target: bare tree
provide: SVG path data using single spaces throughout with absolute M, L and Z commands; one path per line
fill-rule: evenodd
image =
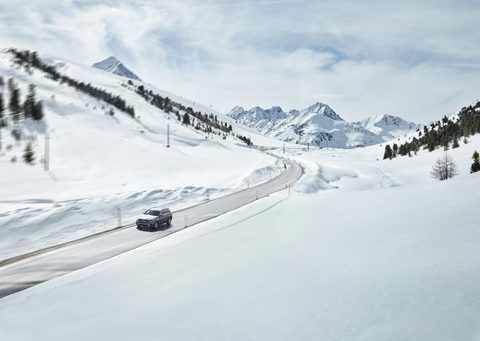
M 456 163 L 450 155 L 446 152 L 441 156 L 440 156 L 432 167 L 431 174 L 432 177 L 441 181 L 449 179 L 459 174 L 458 169 Z

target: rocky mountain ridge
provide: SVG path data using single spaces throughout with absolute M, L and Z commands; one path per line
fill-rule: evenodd
M 399 117 L 387 115 L 377 115 L 358 122 L 347 122 L 337 114 L 328 105 L 318 102 L 303 110 L 290 110 L 287 114 L 278 105 L 266 110 L 257 106 L 247 111 L 239 106 L 233 108 L 227 116 L 267 136 L 276 138 L 284 141 L 321 147 L 353 148 L 366 146 L 381 143 L 416 129 L 420 126 L 412 122 L 408 122 Z

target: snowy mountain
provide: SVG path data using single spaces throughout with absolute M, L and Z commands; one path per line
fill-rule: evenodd
M 205 201 L 208 196 L 212 198 L 265 181 L 280 172 L 283 167 L 272 157 L 249 148 L 236 136 L 249 134 L 257 144 L 265 137 L 244 131 L 245 127 L 232 122 L 233 130 L 228 134 L 213 127 L 213 134 L 208 135 L 190 125 L 181 124 L 173 110 L 183 115 L 186 111 L 176 108 L 168 113 L 152 105 L 136 92 L 137 89 L 125 82 L 119 82 L 119 77 L 91 67 L 67 61 L 57 57 L 40 55 L 41 60 L 51 65 L 70 81 L 60 82 L 37 68 L 30 71 L 13 65 L 11 53 L 0 52 L 0 80 L 0 92 L 6 101 L 11 95 L 7 82 L 17 89 L 22 102 L 29 92 L 29 84 L 35 84 L 36 100 L 42 101 L 44 116 L 40 121 L 22 117 L 16 123 L 8 110 L 2 119 L 6 126 L 1 128 L 0 155 L 0 185 L 2 196 L 0 203 L 0 260 L 88 235 L 116 226 L 115 211 L 121 207 L 123 221 L 133 221 L 138 214 L 155 205 L 168 205 L 173 211 Z M 223 114 L 181 97 L 156 88 L 143 82 L 137 83 L 146 90 L 179 105 L 216 116 L 219 123 L 231 120 Z M 133 117 L 105 100 L 109 98 L 135 108 L 137 114 Z M 104 100 L 93 97 L 80 89 L 87 89 L 86 84 L 91 85 L 90 92 L 94 93 L 101 89 L 106 94 Z M 31 145 L 35 161 L 28 163 L 22 160 L 27 145 Z M 49 141 L 49 171 L 44 171 L 46 141 Z M 170 148 L 166 147 L 168 133 Z M 205 126 L 197 119 L 196 125 Z M 272 140 L 278 147 L 281 142 Z M 82 82 L 73 87 L 74 82 Z
M 319 102 L 303 110 L 291 110 L 286 114 L 278 105 L 266 110 L 257 106 L 247 111 L 238 106 L 232 109 L 227 116 L 267 136 L 285 141 L 322 147 L 353 148 L 377 144 L 413 130 L 419 126 L 414 123 L 408 122 L 398 117 L 383 115 L 370 118 L 360 122 L 352 123 L 344 120 L 327 105 Z
M 91 65 L 94 67 L 117 75 L 122 76 L 136 80 L 141 82 L 141 79 L 134 73 L 130 70 L 120 61 L 116 57 L 112 56 L 102 61 Z
M 356 124 L 373 133 L 381 137 L 386 141 L 394 138 L 408 133 L 421 127 L 422 125 L 411 122 L 406 121 L 400 117 L 383 114 L 384 115 L 376 115 L 358 122 Z
M 257 106 L 247 111 L 240 107 L 236 107 L 227 115 L 239 122 L 262 133 L 266 136 L 289 142 L 326 147 L 350 148 L 378 143 L 382 141 L 379 137 L 360 126 L 345 121 L 338 115 L 327 105 L 321 103 L 317 103 L 303 110 L 292 110 L 286 113 L 279 107 L 275 107 L 265 110 Z

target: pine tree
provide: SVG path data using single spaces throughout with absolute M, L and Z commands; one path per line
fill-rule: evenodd
M 31 118 L 35 109 L 35 99 L 36 93 L 34 84 L 30 84 L 29 87 L 29 91 L 23 106 L 24 114 L 25 118 Z
M 3 95 L 4 94 L 0 93 L 0 120 L 4 119 L 3 118 L 3 114 L 5 109 Z
M 182 124 L 189 125 L 190 125 L 190 118 L 188 113 L 186 113 L 183 115 L 183 119 Z
M 390 145 L 387 144 L 385 147 L 385 150 L 383 159 L 387 159 L 387 158 L 391 159 L 392 157 L 392 150 L 390 146 Z
M 432 131 L 430 135 L 430 141 L 434 142 L 433 143 L 433 148 L 435 149 L 438 145 L 440 141 L 440 139 L 438 135 L 437 131 L 433 130 Z
M 11 113 L 14 122 L 18 122 L 20 119 L 21 110 L 20 101 L 20 90 L 17 88 L 13 88 L 13 90 L 11 94 L 9 105 L 9 109 Z
M 458 142 L 458 140 L 456 136 L 454 136 L 452 149 L 458 148 L 460 146 Z
M 43 106 L 41 101 L 36 102 L 36 87 L 34 84 L 30 84 L 29 87 L 29 91 L 23 106 L 23 109 L 25 118 L 32 118 L 35 120 L 41 120 L 43 117 Z
M 428 148 L 429 152 L 433 152 L 431 151 L 435 150 L 435 144 L 433 139 L 431 137 L 428 143 Z
M 34 156 L 35 154 L 33 150 L 32 145 L 29 143 L 28 143 L 25 148 L 24 151 L 23 158 L 25 162 L 29 163 L 34 162 L 32 161 L 36 158 Z
M 3 76 L 0 76 L 0 85 L 2 88 L 5 84 L 5 82 Z
M 43 114 L 43 106 L 42 101 L 37 101 L 39 102 L 35 103 L 34 110 L 32 114 L 32 118 L 35 120 L 40 120 L 42 119 L 44 115 Z
M 480 162 L 479 153 L 476 151 L 475 151 L 472 157 L 472 158 L 474 161 L 472 165 L 471 166 L 470 173 L 474 173 L 480 171 Z
M 444 148 L 445 151 L 449 149 L 448 146 L 448 139 L 446 135 L 443 135 L 441 140 L 441 144 Z
M 7 82 L 8 89 L 11 94 L 15 88 L 15 83 L 13 78 L 9 78 Z

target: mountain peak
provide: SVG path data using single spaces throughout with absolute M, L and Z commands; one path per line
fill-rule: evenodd
M 111 56 L 106 59 L 100 62 L 93 64 L 92 66 L 99 69 L 118 75 L 140 81 L 142 80 L 134 73 L 130 70 L 119 60 L 115 56 Z
M 301 111 L 303 112 L 316 114 L 331 118 L 332 120 L 339 121 L 343 121 L 343 119 L 337 114 L 327 105 L 320 102 L 318 102 L 305 109 Z
M 302 110 L 291 109 L 287 114 L 278 105 L 265 110 L 257 106 L 247 111 L 240 107 L 235 107 L 227 116 L 231 117 L 237 121 L 267 136 L 276 138 L 284 141 L 323 147 L 327 146 L 339 148 L 352 148 L 380 143 L 416 129 L 418 125 L 404 120 L 399 117 L 384 114 L 374 116 L 361 122 L 348 122 L 343 119 L 332 109 L 324 103 L 318 102 Z
M 386 114 L 378 114 L 363 120 L 355 123 L 362 127 L 380 136 L 385 140 L 391 139 L 407 133 L 420 127 L 420 125 L 413 122 L 406 121 L 400 117 Z

